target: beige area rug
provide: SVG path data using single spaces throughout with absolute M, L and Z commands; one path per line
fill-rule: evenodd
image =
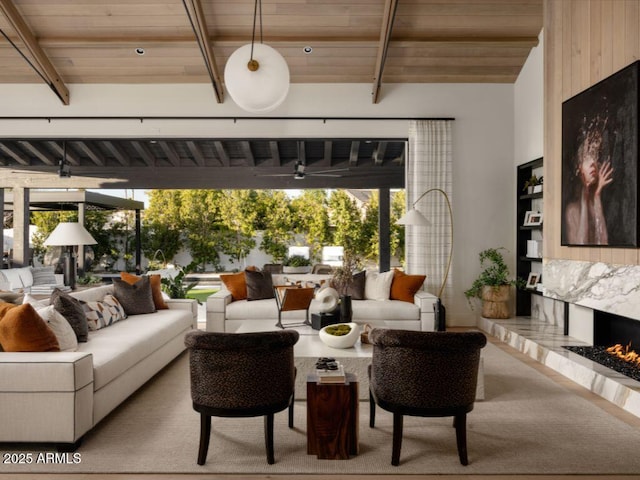
M 640 473 L 640 432 L 576 395 L 489 343 L 484 351 L 486 399 L 478 402 L 468 421 L 469 467 L 459 465 L 451 419 L 406 418 L 400 467 L 390 466 L 392 421 L 391 415 L 378 409 L 376 429 L 368 427 L 368 402 L 360 402 L 360 454 L 349 460 L 320 460 L 306 453 L 306 403 L 300 400 L 296 405 L 295 430 L 287 429 L 285 411 L 276 416 L 275 465 L 267 465 L 264 448 L 262 418 L 246 419 L 213 419 L 211 444 L 206 465 L 198 467 L 196 460 L 199 436 L 199 417 L 191 408 L 186 354 L 180 357 L 90 432 L 79 450 L 80 462 L 72 465 L 0 465 L 0 473 L 57 472 L 90 473 L 242 473 L 281 474 L 323 473 L 360 474 L 623 474 Z M 0 444 L 0 452 L 34 452 L 36 447 Z

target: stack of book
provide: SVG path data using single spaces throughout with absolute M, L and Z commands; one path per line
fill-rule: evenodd
M 323 384 L 330 383 L 346 383 L 346 376 L 344 370 L 344 366 L 339 363 L 337 369 L 330 370 L 328 369 L 316 369 L 316 374 L 318 378 L 318 382 Z

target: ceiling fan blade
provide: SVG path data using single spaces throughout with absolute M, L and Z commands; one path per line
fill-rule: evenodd
M 340 174 L 320 173 L 305 173 L 304 176 L 310 176 L 329 177 L 342 177 L 345 176 Z
M 313 172 L 307 171 L 304 173 L 309 174 L 315 174 L 313 175 L 329 173 L 331 174 L 336 172 L 349 171 L 350 171 L 350 168 L 340 168 L 336 169 L 330 169 L 311 171 Z
M 290 173 L 274 174 L 255 174 L 255 176 L 266 177 L 291 177 L 289 176 L 295 175 L 295 171 L 294 173 Z

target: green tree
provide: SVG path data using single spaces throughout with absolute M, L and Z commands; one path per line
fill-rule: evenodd
M 291 201 L 293 216 L 296 220 L 294 225 L 294 229 L 296 233 L 304 235 L 306 243 L 310 248 L 311 258 L 320 259 L 322 247 L 331 244 L 332 240 L 328 209 L 328 195 L 326 190 L 317 190 L 304 190 L 301 195 Z
M 182 190 L 180 194 L 179 207 L 180 223 L 187 239 L 187 244 L 193 260 L 204 269 L 207 264 L 213 264 L 216 269 L 219 265 L 219 256 L 218 252 L 222 246 L 223 236 L 225 232 L 221 226 L 219 205 L 224 194 L 221 190 Z
M 372 193 L 369 203 L 365 207 L 364 217 L 362 222 L 362 226 L 359 234 L 362 247 L 360 254 L 364 259 L 377 261 L 379 256 L 379 193 L 376 191 Z
M 171 262 L 180 250 L 182 246 L 181 232 L 184 226 L 180 216 L 181 199 L 181 190 L 151 190 L 148 194 L 149 204 L 142 215 L 142 226 L 141 230 L 142 244 L 142 250 L 147 258 L 161 260 Z M 159 250 L 163 255 L 155 255 Z
M 399 220 L 406 211 L 406 199 L 405 190 L 400 190 L 393 193 L 391 199 L 391 211 L 390 240 L 391 254 L 400 260 L 404 265 L 405 259 L 405 226 L 397 224 L 397 220 Z
M 266 190 L 258 192 L 258 200 L 256 204 L 257 214 L 255 226 L 257 230 L 263 231 L 263 235 L 260 247 L 263 251 L 271 256 L 274 262 L 281 262 L 287 254 L 288 248 L 294 238 L 293 229 L 295 218 L 290 199 L 283 191 Z
M 256 203 L 258 199 L 258 195 L 256 191 L 252 190 L 224 190 L 218 200 L 218 206 L 220 214 L 220 222 L 226 231 L 222 239 L 221 245 L 223 252 L 229 256 L 232 262 L 240 263 L 243 258 L 247 256 L 256 244 L 254 239 L 257 214 L 257 210 Z
M 328 200 L 330 224 L 333 228 L 333 240 L 334 244 L 343 246 L 346 252 L 362 255 L 366 248 L 366 240 L 362 234 L 363 228 L 363 223 L 360 211 L 355 201 L 343 190 L 333 190 Z

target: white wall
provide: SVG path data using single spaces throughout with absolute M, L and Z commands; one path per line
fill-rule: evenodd
M 532 50 L 514 86 L 514 135 L 515 145 L 514 158 L 516 166 L 543 156 L 543 108 L 544 92 L 543 33 L 539 37 L 539 45 Z
M 479 271 L 477 252 L 489 247 L 512 245 L 515 241 L 513 185 L 514 127 L 514 86 L 509 84 L 425 84 L 383 85 L 380 104 L 371 104 L 371 85 L 354 84 L 336 85 L 300 85 L 294 84 L 287 101 L 268 116 L 421 117 L 454 117 L 453 173 L 454 249 L 453 275 L 455 298 L 447 307 L 447 320 L 450 325 L 475 325 L 475 313 L 470 310 L 462 292 L 468 288 Z M 71 104 L 64 107 L 47 87 L 40 85 L 5 85 L 0 91 L 0 103 L 4 116 L 240 116 L 244 115 L 228 98 L 224 104 L 216 104 L 210 85 L 70 85 Z M 183 136 L 187 137 L 220 136 L 342 137 L 375 136 L 407 138 L 407 121 L 317 121 L 195 120 L 103 120 L 99 121 L 69 120 L 8 121 L 0 119 L 0 137 L 107 136 Z

